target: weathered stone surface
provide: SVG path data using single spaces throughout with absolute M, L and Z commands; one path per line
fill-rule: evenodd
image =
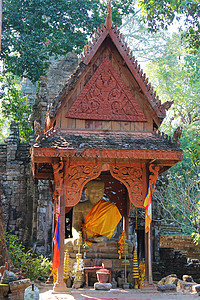
M 7 270 L 5 270 L 1 279 L 1 284 L 8 284 L 9 282 L 16 281 L 17 279 L 17 277 L 14 273 Z
M 127 283 L 123 283 L 123 289 L 129 289 L 129 284 Z
M 33 285 L 30 286 L 25 289 L 24 297 L 24 300 L 39 300 L 39 289 Z
M 47 255 L 51 253 L 52 247 L 52 216 L 53 206 L 49 192 L 48 181 L 33 180 L 30 161 L 30 144 L 26 143 L 20 143 L 19 136 L 19 131 L 17 122 L 12 121 L 10 129 L 10 135 L 2 146 L 0 144 L 0 163 L 1 185 L 1 197 L 5 231 L 13 231 L 19 238 L 27 248 L 33 248 L 39 254 Z M 21 95 L 23 97 L 28 95 L 28 100 L 33 106 L 33 114 L 30 119 L 31 123 L 35 119 L 44 125 L 47 108 L 65 84 L 67 80 L 78 64 L 77 59 L 77 55 L 73 53 L 69 53 L 65 56 L 59 57 L 57 61 L 52 58 L 49 62 L 50 66 L 46 76 L 42 76 L 40 87 L 37 94 L 37 88 L 27 79 L 23 79 Z M 33 136 L 30 140 L 34 140 Z
M 176 285 L 174 284 L 164 284 L 166 285 L 161 285 L 157 287 L 157 290 L 162 292 L 175 291 L 176 291 Z
M 25 290 L 30 284 L 30 279 L 20 279 L 22 280 L 17 280 L 9 283 L 10 287 L 10 291 L 12 292 L 20 290 L 26 291 Z
M 187 275 L 183 275 L 183 281 L 186 282 L 194 282 L 194 281 L 192 277 L 193 276 Z
M 123 287 L 124 278 L 118 277 L 117 280 L 118 285 L 120 288 Z
M 189 291 L 187 292 L 192 292 L 193 286 L 197 284 L 193 282 L 194 283 L 190 282 L 185 282 L 181 280 L 178 280 L 177 285 L 177 289 L 182 290 Z
M 94 285 L 94 289 L 97 290 L 110 290 L 112 288 L 112 284 L 110 283 L 102 283 L 96 282 Z
M 192 286 L 192 292 L 195 292 L 200 293 L 200 284 L 196 284 Z
M 9 291 L 9 284 L 0 284 L 0 300 L 2 299 L 6 299 L 3 297 L 6 297 Z
M 170 285 L 176 284 L 174 285 L 176 285 L 178 281 L 177 275 L 176 274 L 173 274 L 169 275 L 161 279 L 157 284 L 157 286 Z
M 30 279 L 22 279 L 24 280 L 20 280 L 14 281 L 9 284 L 10 288 L 11 294 L 9 294 L 9 299 L 12 300 L 24 300 L 24 294 L 25 290 L 30 284 Z
M 113 279 L 112 277 L 112 282 L 111 282 L 113 290 L 114 289 L 118 288 L 117 287 L 117 282 L 114 277 Z

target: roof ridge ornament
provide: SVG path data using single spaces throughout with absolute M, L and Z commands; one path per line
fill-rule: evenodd
M 106 16 L 105 26 L 107 30 L 110 30 L 112 26 L 112 13 L 111 4 L 111 0 L 109 0 L 108 5 L 107 18 Z

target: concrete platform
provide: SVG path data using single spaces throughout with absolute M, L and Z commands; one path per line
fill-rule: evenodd
M 73 300 L 100 300 L 102 299 L 109 300 L 140 300 L 187 300 L 200 299 L 196 292 L 192 294 L 188 292 L 180 292 L 182 291 L 177 292 L 165 293 L 156 291 L 154 292 L 144 291 L 131 289 L 129 290 L 125 290 L 117 288 L 118 289 L 112 289 L 109 291 L 102 291 L 94 290 L 94 288 L 88 288 L 76 289 L 68 288 L 67 293 L 63 293 L 57 294 L 53 293 L 53 287 L 50 285 L 46 285 L 36 284 L 40 291 L 40 300 L 66 300 L 64 299 Z

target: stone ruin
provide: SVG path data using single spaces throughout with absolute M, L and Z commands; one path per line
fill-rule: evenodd
M 52 251 L 52 234 L 53 206 L 49 192 L 49 188 L 48 181 L 40 180 L 33 180 L 30 159 L 30 151 L 31 143 L 20 143 L 19 136 L 19 132 L 17 122 L 12 121 L 10 127 L 10 134 L 5 143 L 0 145 L 0 168 L 1 180 L 0 184 L 1 192 L 3 215 L 5 231 L 12 231 L 29 250 L 31 248 L 39 254 L 50 255 Z M 76 54 L 70 53 L 64 57 L 60 57 L 56 61 L 52 58 L 49 62 L 50 66 L 46 76 L 43 76 L 40 81 L 39 90 L 37 91 L 34 85 L 27 79 L 23 79 L 21 90 L 21 96 L 28 96 L 29 101 L 33 106 L 30 121 L 33 124 L 34 119 L 38 121 L 44 126 L 46 112 L 50 104 L 62 88 L 68 78 L 75 69 L 78 63 Z M 34 135 L 30 140 L 35 141 Z

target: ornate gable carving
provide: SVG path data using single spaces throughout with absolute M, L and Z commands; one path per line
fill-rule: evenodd
M 68 112 L 66 117 L 82 119 L 108 120 L 129 121 L 146 121 L 146 119 L 143 112 L 135 100 L 133 96 L 130 92 L 128 88 L 122 80 L 117 72 L 112 65 L 109 59 L 105 57 L 105 59 L 94 74 L 80 94 Z

